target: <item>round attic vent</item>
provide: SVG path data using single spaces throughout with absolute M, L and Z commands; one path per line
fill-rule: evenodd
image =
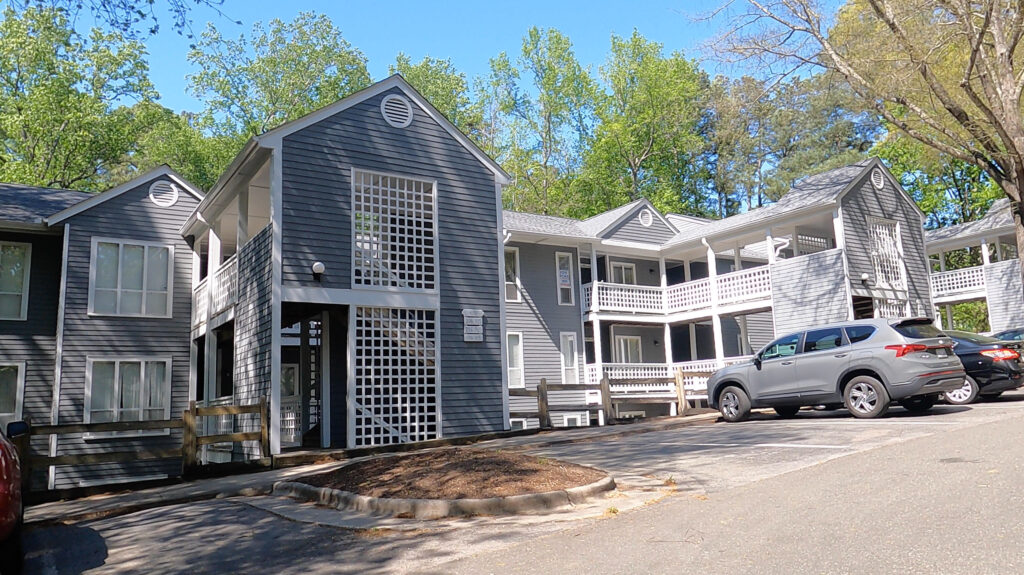
M 648 227 L 652 225 L 653 221 L 653 215 L 649 209 L 644 209 L 639 213 L 638 217 L 639 221 L 644 227 Z
M 177 202 L 179 195 L 178 189 L 176 185 L 165 180 L 152 183 L 149 189 L 149 196 L 152 202 L 158 206 L 163 207 L 171 207 Z
M 883 173 L 879 168 L 875 168 L 871 174 L 871 181 L 873 186 L 877 189 L 881 190 L 884 186 L 885 179 Z
M 398 128 L 404 128 L 410 125 L 413 118 L 413 109 L 409 100 L 403 96 L 395 94 L 390 94 L 383 98 L 381 105 L 381 113 L 389 125 Z

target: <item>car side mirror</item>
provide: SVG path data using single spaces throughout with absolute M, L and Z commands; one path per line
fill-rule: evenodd
M 752 359 L 754 366 L 755 364 L 756 369 L 760 370 L 761 368 L 762 362 L 760 354 L 756 355 L 755 355 Z
M 29 431 L 29 424 L 24 421 L 16 421 L 8 423 L 6 430 L 6 434 L 9 438 L 27 434 Z

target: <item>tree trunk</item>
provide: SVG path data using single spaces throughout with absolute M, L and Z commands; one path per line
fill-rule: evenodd
M 1014 221 L 1017 258 L 1018 264 L 1020 268 L 1019 271 L 1022 277 L 1022 285 L 1024 285 L 1024 265 L 1020 265 L 1024 262 L 1022 258 L 1024 254 L 1024 202 L 1016 202 L 1011 200 L 1011 211 Z

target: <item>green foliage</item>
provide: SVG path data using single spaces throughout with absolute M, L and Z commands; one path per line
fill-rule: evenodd
M 470 87 L 465 74 L 457 71 L 449 59 L 442 60 L 426 57 L 418 63 L 413 63 L 407 54 L 399 53 L 394 64 L 389 67 L 389 72 L 400 74 L 454 125 L 472 138 L 477 139 L 483 129 L 483 115 L 481 104 L 472 100 Z
M 694 195 L 682 193 L 688 185 L 694 188 L 691 170 L 696 158 L 705 148 L 705 141 L 699 130 L 705 104 L 708 79 L 694 62 L 687 60 L 679 52 L 665 58 L 662 44 L 647 41 L 635 30 L 630 38 L 612 37 L 611 52 L 606 63 L 600 70 L 607 92 L 600 97 L 597 116 L 599 120 L 591 146 L 584 153 L 584 164 L 579 186 L 582 194 L 581 215 L 591 215 L 640 198 L 646 198 L 662 211 L 702 213 L 703 201 L 689 201 Z
M 193 5 L 210 7 L 219 12 L 219 7 L 223 5 L 224 0 L 166 0 L 162 3 L 155 0 L 9 0 L 12 7 L 22 10 L 34 7 L 56 9 L 72 14 L 84 9 L 91 12 L 96 21 L 104 23 L 108 27 L 127 38 L 137 39 L 143 36 L 156 34 L 161 27 L 156 12 L 158 5 L 162 4 L 176 33 L 191 35 L 189 15 Z
M 8 6 L 0 26 L 0 180 L 44 186 L 94 190 L 105 188 L 112 182 L 111 170 L 117 170 L 138 147 L 140 134 L 149 129 L 152 117 L 139 107 L 125 104 L 134 101 L 147 102 L 157 96 L 149 80 L 145 49 L 139 42 L 127 40 L 119 33 L 94 30 L 86 38 L 74 32 L 67 17 L 60 10 L 29 8 L 19 12 Z
M 203 120 L 217 136 L 237 139 L 240 146 L 245 140 L 331 103 L 369 85 L 370 79 L 364 55 L 348 43 L 327 16 L 303 11 L 289 24 L 275 18 L 266 28 L 262 23 L 254 24 L 251 37 L 243 35 L 233 40 L 223 38 L 217 28 L 209 24 L 187 59 L 200 70 L 189 76 L 191 93 L 206 101 Z

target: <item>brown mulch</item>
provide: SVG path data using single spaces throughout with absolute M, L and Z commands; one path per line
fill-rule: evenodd
M 607 474 L 596 469 L 549 459 L 509 452 L 457 448 L 428 451 L 398 456 L 380 457 L 352 464 L 332 472 L 300 478 L 295 481 L 319 487 L 327 487 L 373 497 L 398 498 L 453 499 L 498 497 L 560 490 L 589 484 L 604 478 Z

